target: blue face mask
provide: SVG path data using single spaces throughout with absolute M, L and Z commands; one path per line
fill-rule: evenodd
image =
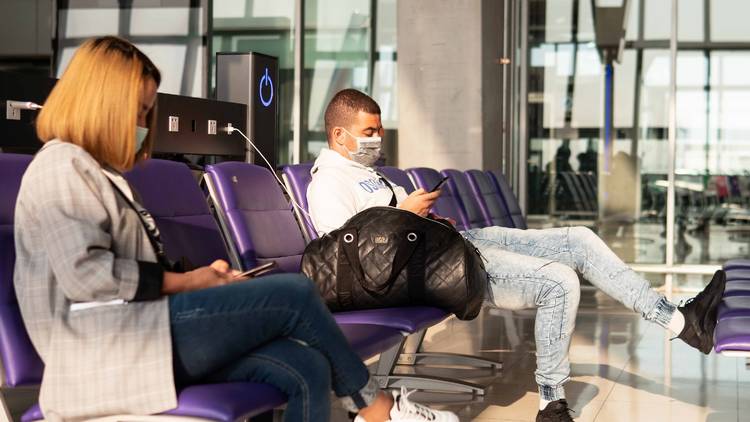
M 136 126 L 136 151 L 140 151 L 145 140 L 149 132 L 149 129 L 138 126 Z

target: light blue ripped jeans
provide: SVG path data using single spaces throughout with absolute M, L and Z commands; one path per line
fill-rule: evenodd
M 467 230 L 461 234 L 478 248 L 487 260 L 486 268 L 490 277 L 492 298 L 487 301 L 497 307 L 511 310 L 537 308 L 535 335 L 537 350 L 537 369 L 535 374 L 541 397 L 552 402 L 564 397 L 563 384 L 569 379 L 570 367 L 568 352 L 580 297 L 579 281 L 576 271 L 595 286 L 630 309 L 642 314 L 645 319 L 666 327 L 677 307 L 652 289 L 647 281 L 638 275 L 616 256 L 596 234 L 584 227 L 557 228 L 540 230 L 524 230 L 500 227 Z

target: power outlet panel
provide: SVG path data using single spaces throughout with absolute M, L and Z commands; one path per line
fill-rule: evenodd
M 21 116 L 21 110 L 15 107 L 12 107 L 10 101 L 6 101 L 6 119 L 9 120 L 20 120 Z
M 207 131 L 209 135 L 217 135 L 217 121 L 215 120 L 208 120 L 208 126 L 207 124 L 208 129 Z
M 175 116 L 169 116 L 168 131 L 171 132 L 179 132 L 179 117 Z
M 226 121 L 243 122 L 238 128 L 245 130 L 244 122 L 247 118 L 247 105 L 198 98 L 188 97 L 159 93 L 158 100 L 157 132 L 153 149 L 154 156 L 168 154 L 212 155 L 230 157 L 234 160 L 242 160 L 246 153 L 246 145 L 235 137 L 231 137 L 222 129 Z M 2 72 L 0 72 L 0 83 L 2 83 Z M 209 120 L 215 120 L 215 124 Z

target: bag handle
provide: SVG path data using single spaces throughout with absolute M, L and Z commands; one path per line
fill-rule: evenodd
M 409 231 L 402 234 L 391 268 L 391 272 L 387 281 L 380 288 L 372 289 L 367 286 L 358 251 L 359 240 L 355 229 L 349 229 L 339 234 L 339 252 L 343 251 L 343 255 L 339 253 L 337 269 L 337 287 L 339 303 L 343 309 L 351 308 L 353 304 L 353 298 L 352 291 L 354 278 L 367 293 L 375 297 L 383 297 L 390 292 L 399 274 L 406 268 L 408 293 L 411 301 L 415 303 L 423 303 L 425 288 L 424 284 L 425 256 L 423 234 L 413 231 Z

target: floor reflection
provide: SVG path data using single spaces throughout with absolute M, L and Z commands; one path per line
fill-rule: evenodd
M 577 421 L 676 421 L 681 422 L 704 421 L 750 421 L 750 370 L 746 369 L 745 360 L 714 355 L 704 356 L 678 340 L 671 341 L 669 333 L 655 325 L 644 321 L 602 293 L 589 289 L 583 293 L 571 350 L 572 379 L 567 385 L 567 394 Z M 512 312 L 487 308 L 476 320 L 469 322 L 449 320 L 429 331 L 424 342 L 426 350 L 476 354 L 504 361 L 504 370 L 495 376 L 479 369 L 406 367 L 399 370 L 462 378 L 489 385 L 487 396 L 478 400 L 467 395 L 423 394 L 415 398 L 458 412 L 462 421 L 534 421 L 538 400 L 533 374 L 535 363 L 533 335 L 534 311 Z M 334 421 L 348 421 L 343 412 L 335 410 Z

